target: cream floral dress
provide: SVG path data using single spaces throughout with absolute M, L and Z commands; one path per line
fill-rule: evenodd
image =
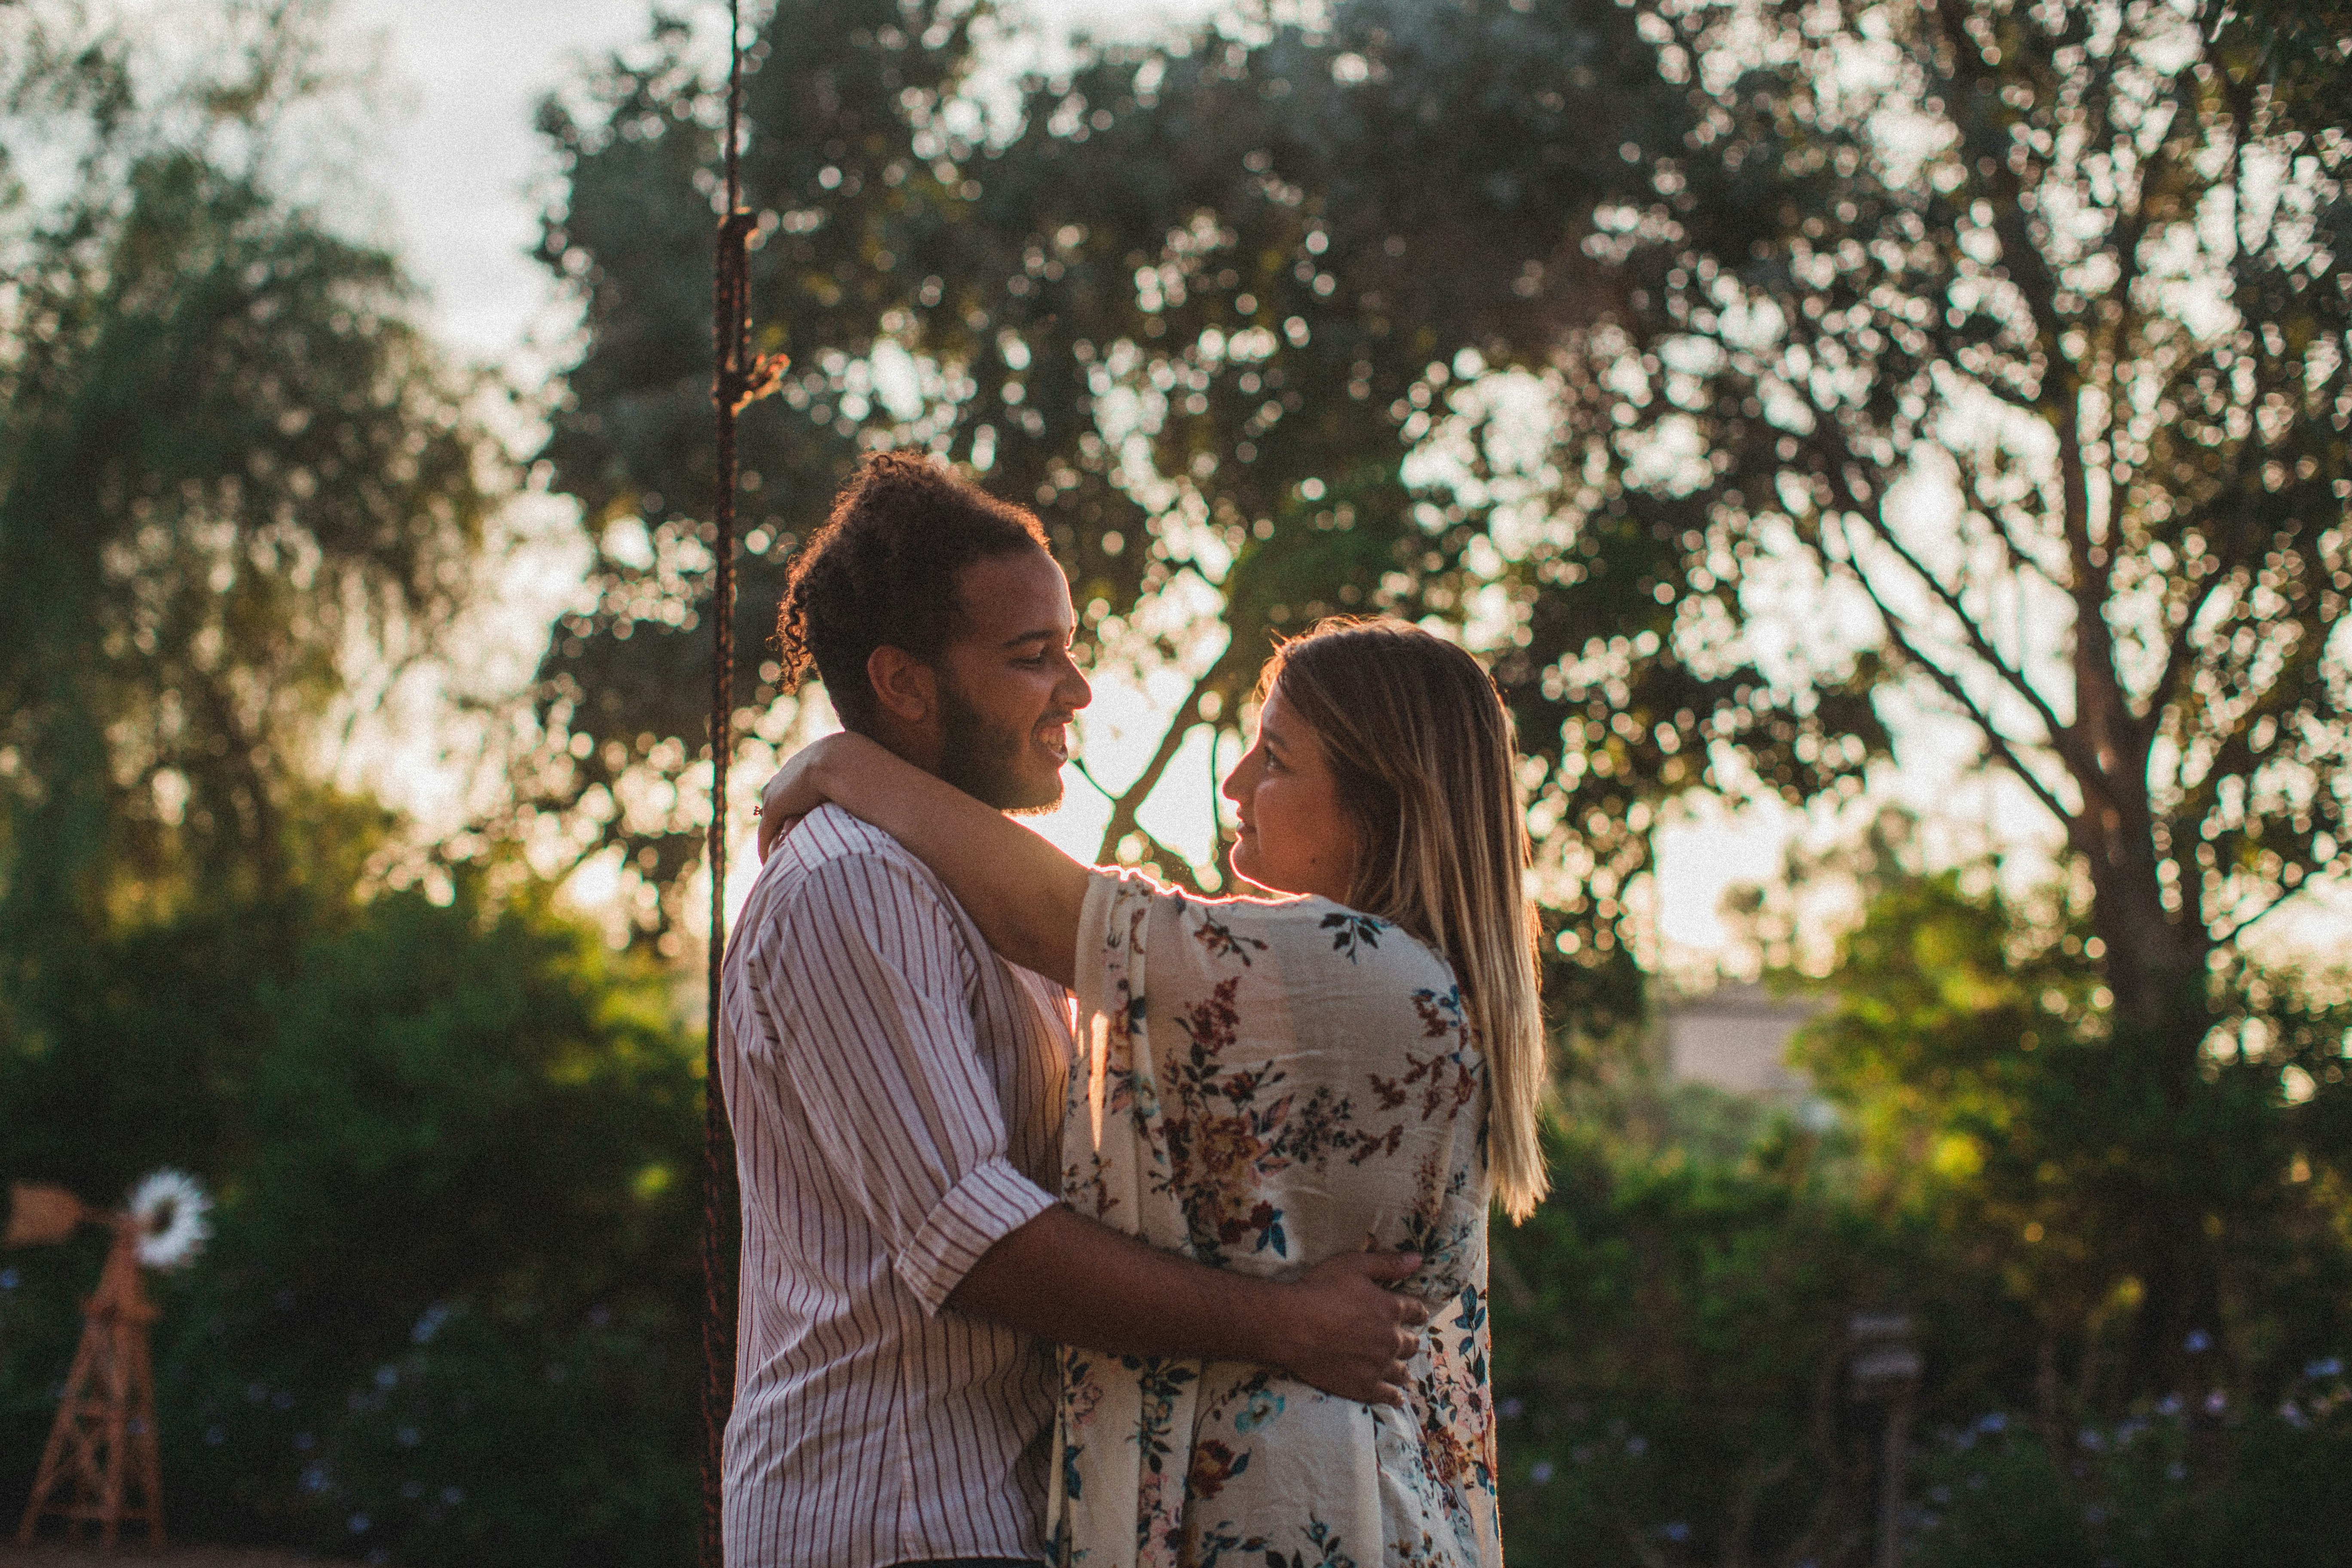
M 1260 1366 L 1064 1352 L 1050 1527 L 1055 1561 L 1080 1568 L 1500 1568 L 1486 1319 L 1487 1080 L 1450 967 L 1399 928 L 1316 898 L 1271 902 L 1189 899 L 1134 872 L 1096 871 L 1083 909 L 1076 966 L 1082 1028 L 1064 1134 L 1064 1198 L 1079 1211 L 1158 1246 L 1218 1267 L 1277 1279 L 1364 1247 L 1421 1252 L 1425 1265 L 1404 1288 L 1432 1302 L 1433 1317 L 1402 1411 L 1339 1400 Z

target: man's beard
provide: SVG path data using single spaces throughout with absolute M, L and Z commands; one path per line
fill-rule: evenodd
M 1058 805 L 1064 787 L 1058 769 L 1045 781 L 1024 780 L 1016 764 L 1021 752 L 1031 738 L 1029 732 L 989 723 L 950 682 L 943 679 L 940 685 L 943 731 L 940 777 L 991 806 L 1015 815 L 1043 812 Z

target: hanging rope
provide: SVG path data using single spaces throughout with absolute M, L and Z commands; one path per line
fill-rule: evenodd
M 732 710 L 737 414 L 751 401 L 773 390 L 788 362 L 782 353 L 752 356 L 749 351 L 748 238 L 757 225 L 740 202 L 740 130 L 742 64 L 740 0 L 729 0 L 730 55 L 723 153 L 724 206 L 717 235 L 714 273 L 713 396 L 716 422 L 715 570 L 709 608 L 714 644 L 709 731 L 713 768 L 710 821 L 705 851 L 710 888 L 706 1058 L 705 1167 L 700 1247 L 705 1289 L 703 1336 L 705 1375 L 699 1561 L 703 1568 L 722 1568 L 721 1494 L 724 1431 L 734 1388 L 738 1305 L 735 1235 L 739 1209 L 733 1142 L 719 1075 L 721 978 L 725 940 L 726 817 Z

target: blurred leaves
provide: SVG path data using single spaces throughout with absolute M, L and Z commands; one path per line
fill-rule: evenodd
M 13 184 L 0 198 L 0 246 L 12 280 L 0 321 L 0 918 L 21 957 L 23 932 L 163 907 L 199 891 L 267 899 L 305 874 L 287 858 L 291 780 L 310 773 L 325 720 L 362 659 L 393 666 L 423 651 L 455 612 L 489 510 L 493 452 L 462 405 L 467 390 L 410 322 L 411 289 L 390 257 L 341 240 L 273 188 L 253 134 L 316 83 L 301 63 L 311 40 L 305 7 L 236 8 L 220 79 L 142 102 L 122 36 L 81 26 L 74 8 L 52 5 L 0 18 L 8 62 L 0 87 L 29 143 L 75 151 L 68 180 L 39 197 Z

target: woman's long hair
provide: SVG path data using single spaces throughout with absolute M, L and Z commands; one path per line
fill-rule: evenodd
M 1396 923 L 1448 961 L 1463 989 L 1467 1016 L 1488 1065 L 1492 1097 L 1488 1145 L 1498 1194 L 1514 1221 L 1526 1218 L 1549 1188 L 1537 1128 L 1546 1074 L 1535 942 L 1538 927 L 1524 882 L 1528 856 L 1511 723 L 1490 677 L 1470 654 L 1413 626 L 1393 619 L 1333 619 L 1279 647 L 1259 679 L 1260 701 L 1278 685 L 1286 704 L 1315 731 L 1360 840 L 1349 906 Z

